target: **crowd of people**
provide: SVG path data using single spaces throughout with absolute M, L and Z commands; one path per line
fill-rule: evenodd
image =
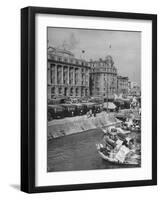
M 91 109 L 86 113 L 87 117 L 87 118 L 94 117 L 96 117 L 97 111 L 96 109 L 91 110 L 93 109 Z

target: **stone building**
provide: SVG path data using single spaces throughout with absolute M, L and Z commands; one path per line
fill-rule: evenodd
M 136 86 L 133 86 L 129 92 L 130 95 L 135 96 L 141 96 L 141 89 L 139 85 L 134 85 Z
M 114 67 L 114 62 L 111 56 L 108 56 L 104 59 L 100 59 L 97 61 L 90 61 L 91 68 L 90 75 L 90 92 L 91 96 L 99 96 L 105 98 L 103 99 L 109 98 L 107 99 L 113 98 L 113 94 L 117 92 L 117 70 L 115 66 Z
M 137 82 L 132 82 L 131 80 L 131 85 L 130 83 L 131 89 L 138 86 Z
M 84 60 L 78 59 L 73 56 L 75 55 L 70 52 L 70 51 L 49 47 L 48 50 L 48 71 L 47 75 L 48 83 L 48 99 L 53 99 L 53 98 L 65 96 L 70 97 L 82 97 L 89 96 L 89 77 L 90 67 L 89 63 Z
M 127 94 L 129 89 L 128 77 L 118 76 L 117 77 L 117 93 L 119 94 L 123 93 L 121 94 Z

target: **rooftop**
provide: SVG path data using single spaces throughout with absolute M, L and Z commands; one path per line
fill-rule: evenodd
M 55 54 L 57 54 L 58 56 L 58 54 L 63 56 L 64 55 L 65 56 L 74 57 L 74 54 L 68 50 L 64 49 L 61 49 L 52 47 L 48 47 L 48 53 Z

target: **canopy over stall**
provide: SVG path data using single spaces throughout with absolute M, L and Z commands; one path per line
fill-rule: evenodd
M 116 109 L 116 105 L 114 103 L 110 102 L 107 102 L 103 103 L 103 108 L 110 109 L 108 110 L 112 110 Z

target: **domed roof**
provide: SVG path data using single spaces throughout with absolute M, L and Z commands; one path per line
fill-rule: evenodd
M 107 64 L 111 64 L 112 67 L 114 63 L 112 56 L 108 55 L 105 57 L 105 60 Z

